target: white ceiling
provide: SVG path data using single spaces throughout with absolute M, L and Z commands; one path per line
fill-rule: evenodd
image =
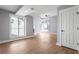
M 19 9 L 19 11 L 15 14 L 18 15 L 23 16 L 30 15 L 34 16 L 35 15 L 42 15 L 42 16 L 46 14 L 51 15 L 52 16 L 57 15 L 57 8 L 61 5 L 24 5 L 23 7 Z M 34 10 L 30 10 L 30 8 L 34 8 Z M 27 11 L 29 12 L 24 12 Z
M 21 7 L 21 5 L 0 5 L 0 9 L 5 10 L 12 12 L 17 12 Z
M 5 10 L 12 12 L 13 12 L 17 15 L 24 16 L 28 15 L 37 16 L 38 15 L 44 17 L 46 14 L 52 16 L 57 15 L 57 8 L 61 5 L 23 5 L 25 6 L 19 5 L 0 5 L 0 9 Z M 34 10 L 29 9 L 31 8 L 34 8 Z M 27 11 L 29 12 L 24 12 Z

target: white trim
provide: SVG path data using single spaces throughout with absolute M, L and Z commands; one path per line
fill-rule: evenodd
M 61 46 L 61 43 L 57 42 L 56 45 Z
M 57 33 L 49 33 L 50 35 L 54 34 L 52 35 L 57 35 Z
M 46 32 L 50 34 L 50 35 L 53 34 L 57 35 L 57 33 L 55 33 L 51 32 L 53 33 Z M 42 32 L 37 32 L 33 34 L 36 35 L 40 33 L 44 33 Z
M 26 39 L 29 38 L 34 37 L 34 35 L 31 36 L 23 37 L 22 37 L 14 39 L 7 40 L 3 41 L 0 42 L 0 44 L 9 42 L 17 40 L 22 40 L 26 38 Z
M 41 32 L 38 32 L 34 33 L 34 35 L 36 35 L 40 33 Z

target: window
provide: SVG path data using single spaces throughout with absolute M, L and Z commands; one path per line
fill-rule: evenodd
M 25 36 L 25 22 L 26 24 L 25 18 L 21 18 L 14 16 L 10 16 L 10 37 L 13 38 L 24 36 Z
M 19 18 L 19 36 L 24 36 L 25 30 L 25 26 L 24 23 L 25 25 L 25 20 L 21 18 Z

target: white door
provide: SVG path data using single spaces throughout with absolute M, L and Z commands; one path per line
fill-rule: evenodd
M 61 24 L 62 28 L 61 26 L 62 30 L 61 28 L 61 34 L 62 44 L 63 46 L 67 46 L 66 41 L 66 13 L 64 12 L 60 15 L 62 15 L 61 20 Z
M 79 52 L 79 8 L 76 8 L 74 14 L 74 38 L 75 44 L 74 42 L 75 46 L 74 48 L 76 48 Z
M 73 31 L 74 25 L 73 24 L 74 20 L 73 22 L 74 18 L 73 20 L 74 14 L 74 10 L 72 9 L 71 9 L 61 12 L 61 27 L 62 25 L 61 29 L 61 33 L 62 45 L 63 46 L 71 48 L 73 48 L 74 43 L 72 42 L 74 42 L 73 37 Z

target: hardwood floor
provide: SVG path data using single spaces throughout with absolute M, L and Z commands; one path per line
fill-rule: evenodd
M 52 35 L 50 36 L 49 34 L 45 33 L 41 33 L 36 36 L 32 38 L 19 40 L 7 43 L 4 44 L 0 44 L 0 53 L 3 54 L 11 54 L 9 53 L 13 54 L 17 54 L 15 53 L 20 54 L 27 54 L 25 53 L 30 54 L 74 54 L 75 52 L 75 54 L 79 53 L 78 51 L 64 47 L 57 46 L 56 43 L 56 38 L 57 40 L 56 35 Z

